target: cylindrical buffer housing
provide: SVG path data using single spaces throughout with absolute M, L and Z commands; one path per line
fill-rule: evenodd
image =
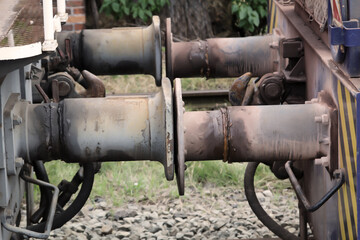
M 154 147 L 160 144 L 155 138 L 151 138 L 151 135 L 157 136 L 158 132 L 151 132 L 155 130 L 156 120 L 163 123 L 164 119 L 154 119 L 154 117 L 161 117 L 152 112 L 154 108 L 148 106 L 154 104 L 153 100 L 145 96 L 126 97 L 120 97 L 77 99 L 67 99 L 57 104 L 52 104 L 30 105 L 28 109 L 29 127 L 28 131 L 32 141 L 29 141 L 30 155 L 30 159 L 35 159 L 50 160 L 60 158 L 68 162 L 138 160 L 145 160 L 156 159 L 158 151 L 152 151 Z M 47 145 L 52 149 L 53 154 L 49 156 L 49 149 Z M 43 128 L 44 124 L 50 128 Z M 44 144 L 49 138 L 48 144 Z
M 293 105 L 259 106 L 231 107 L 216 111 L 186 112 L 184 115 L 184 123 L 186 127 L 185 138 L 185 161 L 208 160 L 216 160 L 223 159 L 229 162 L 265 162 L 295 160 L 305 160 L 314 159 L 328 154 L 329 148 L 330 120 L 322 122 L 322 118 L 329 119 L 329 108 L 325 105 L 317 103 L 315 104 Z
M 247 72 L 251 72 L 255 76 L 261 76 L 267 73 L 277 71 L 278 63 L 278 55 L 277 50 L 271 47 L 280 40 L 276 35 L 271 35 L 237 38 L 215 38 L 189 42 L 173 42 L 171 30 L 171 24 L 170 19 L 167 19 L 166 40 L 166 65 L 167 77 L 171 79 L 189 77 L 205 77 L 209 78 L 228 77 L 238 77 Z
M 150 99 L 146 97 L 123 98 L 115 97 L 100 99 L 80 99 L 64 100 L 61 107 L 62 111 L 62 120 L 63 132 L 61 137 L 63 142 L 63 159 L 67 161 L 108 161 L 131 160 L 149 160 L 157 157 L 152 155 L 152 149 L 151 128 L 153 124 L 149 116 L 151 111 L 149 107 Z
M 73 65 L 81 70 L 88 70 L 94 74 L 101 75 L 132 74 L 149 74 L 154 77 L 159 87 L 161 83 L 162 62 L 161 64 L 161 44 L 160 21 L 158 17 L 154 15 L 152 25 L 145 27 L 122 28 L 104 29 L 94 29 L 84 30 L 80 32 L 65 33 L 59 33 L 58 38 L 59 46 L 65 54 L 71 49 L 71 56 Z M 65 46 L 70 43 L 70 47 Z
M 139 95 L 102 98 L 88 98 L 66 99 L 58 103 L 36 104 L 27 104 L 27 109 L 20 114 L 26 123 L 22 125 L 22 136 L 26 136 L 26 141 L 22 141 L 20 148 L 22 149 L 24 159 L 30 162 L 37 160 L 47 161 L 61 159 L 67 162 L 92 162 L 115 161 L 150 160 L 161 162 L 165 169 L 165 174 L 168 180 L 172 180 L 174 175 L 174 138 L 172 92 L 170 80 L 166 79 L 162 84 L 162 88 L 158 93 L 151 95 Z

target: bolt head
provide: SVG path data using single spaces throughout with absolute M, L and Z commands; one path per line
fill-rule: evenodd
M 265 89 L 264 88 L 265 92 L 265 93 L 267 97 L 272 99 L 276 98 L 280 98 L 282 90 L 281 86 L 279 84 L 273 83 L 268 83 L 270 84 L 266 84 Z
M 324 124 L 328 124 L 329 122 L 329 115 L 327 114 L 323 114 L 321 117 L 321 122 Z
M 329 167 L 330 164 L 329 159 L 328 157 L 321 157 L 322 165 L 325 167 Z
M 315 116 L 315 122 L 317 123 L 321 123 L 322 121 L 322 117 L 320 116 Z

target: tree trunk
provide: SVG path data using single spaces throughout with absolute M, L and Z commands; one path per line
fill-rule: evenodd
M 170 0 L 169 9 L 169 14 L 172 20 L 172 31 L 175 38 L 179 38 L 183 40 L 205 39 L 211 37 L 213 37 L 212 24 L 209 14 L 208 1 L 206 0 Z
M 233 18 L 231 11 L 232 0 L 207 0 L 209 5 L 208 4 L 210 18 L 212 22 L 212 26 L 213 34 L 217 37 L 224 37 L 237 36 L 234 32 L 232 20 Z

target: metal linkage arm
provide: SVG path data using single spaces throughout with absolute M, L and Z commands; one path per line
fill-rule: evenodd
M 35 238 L 45 239 L 49 237 L 52 227 L 55 214 L 56 207 L 59 193 L 59 189 L 55 186 L 49 183 L 36 179 L 34 179 L 24 174 L 23 170 L 20 174 L 23 179 L 27 182 L 54 189 L 53 190 L 53 194 L 51 203 L 50 208 L 46 222 L 45 228 L 45 232 L 42 233 L 33 231 L 26 229 L 14 226 L 8 223 L 7 224 L 6 218 L 1 219 L 1 224 L 2 224 L 4 228 L 11 232 Z
M 317 210 L 328 200 L 337 192 L 344 183 L 345 181 L 345 170 L 343 169 L 339 169 L 334 171 L 333 176 L 336 180 L 336 182 L 332 188 L 322 197 L 319 201 L 312 205 L 311 204 L 306 197 L 296 177 L 291 168 L 293 163 L 292 161 L 288 161 L 285 165 L 286 172 L 288 173 L 290 181 L 299 199 L 307 211 L 312 212 L 316 211 Z

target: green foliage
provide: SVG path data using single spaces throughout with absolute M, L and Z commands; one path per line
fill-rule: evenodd
M 90 198 L 90 202 L 98 196 L 108 199 L 113 205 L 118 206 L 130 201 L 155 201 L 170 197 L 174 198 L 178 197 L 176 181 L 169 182 L 165 179 L 163 166 L 158 163 L 146 161 L 139 161 L 137 162 L 113 162 L 103 163 L 100 172 L 96 174 L 94 184 Z M 199 190 L 211 186 L 218 187 L 243 188 L 243 181 L 246 165 L 245 163 L 239 163 L 227 164 L 220 161 L 206 161 L 204 162 L 188 162 L 185 174 L 185 179 L 186 187 Z M 258 168 L 255 177 L 255 187 L 258 189 L 271 189 L 272 192 L 281 194 L 282 189 L 287 188 L 291 188 L 289 181 L 285 181 L 277 180 L 270 170 L 268 166 L 261 164 Z M 71 164 L 60 161 L 53 161 L 45 164 L 51 183 L 57 185 L 64 179 L 70 181 L 79 168 L 79 164 Z M 37 203 L 40 200 L 38 187 L 35 190 L 35 199 Z
M 256 32 L 260 33 L 265 31 L 265 24 L 267 16 L 267 0 L 232 0 L 232 13 L 235 17 L 236 20 L 235 25 L 240 28 L 244 29 L 244 30 L 252 33 Z
M 95 175 L 95 180 L 91 196 L 91 200 L 97 196 L 101 196 L 111 200 L 113 204 L 118 206 L 128 201 L 155 200 L 164 189 L 170 189 L 170 193 L 176 193 L 176 186 L 174 183 L 166 181 L 164 174 L 163 166 L 158 163 L 146 161 L 140 161 L 136 162 L 115 162 L 103 163 L 100 172 Z
M 193 162 L 187 163 L 188 167 L 186 172 L 187 178 L 191 181 L 188 181 L 196 186 L 197 183 L 204 184 L 209 184 L 221 187 L 239 186 L 243 185 L 242 177 L 243 177 L 246 165 L 244 164 L 225 164 L 221 161 L 206 161 L 204 162 Z
M 158 14 L 163 7 L 168 4 L 168 0 L 104 0 L 99 12 L 104 12 L 109 15 L 112 15 L 118 18 L 122 18 L 126 16 L 135 19 L 139 18 L 145 22 L 155 14 Z

